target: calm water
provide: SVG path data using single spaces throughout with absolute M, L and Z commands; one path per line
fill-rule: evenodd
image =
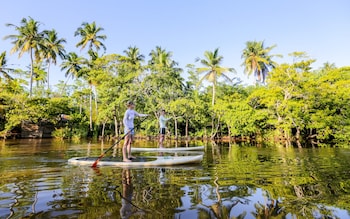
M 75 156 L 96 156 L 109 147 L 110 143 L 101 144 L 71 143 L 49 140 L 11 140 L 0 142 L 0 218 L 172 218 L 350 218 L 350 150 L 337 148 L 318 148 L 298 149 L 279 146 L 259 146 L 203 143 L 206 147 L 204 159 L 201 165 L 158 168 L 133 168 L 101 167 L 97 169 L 68 165 L 66 160 Z M 139 146 L 151 146 L 155 143 L 138 142 Z M 120 157 L 120 151 L 115 149 L 114 154 Z M 200 145 L 200 141 L 192 144 Z

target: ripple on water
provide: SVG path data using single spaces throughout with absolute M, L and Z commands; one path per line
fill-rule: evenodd
M 3 194 L 0 195 L 0 207 L 5 206 L 9 206 L 12 202 L 13 204 L 12 198 L 13 200 L 13 195 L 11 193 L 7 193 L 7 195 L 3 196 Z

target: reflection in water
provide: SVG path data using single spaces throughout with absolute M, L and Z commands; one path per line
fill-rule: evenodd
M 122 201 L 122 206 L 120 209 L 120 214 L 121 218 L 129 218 L 132 214 L 132 203 L 133 189 L 132 180 L 129 169 L 123 169 L 122 174 L 122 198 L 121 203 Z
M 36 204 L 38 200 L 38 191 L 35 191 L 34 200 L 32 206 L 32 213 L 35 214 L 36 212 Z
M 166 169 L 164 168 L 159 168 L 159 181 L 160 185 L 164 185 L 165 184 L 167 180 L 166 175 Z
M 45 140 L 37 141 L 24 141 L 8 141 L 0 146 L 0 218 L 160 218 L 350 218 L 350 171 L 350 150 L 335 148 L 287 148 L 276 145 L 272 147 L 245 145 L 207 144 L 205 152 L 205 157 L 201 165 L 154 168 L 140 168 L 124 169 L 116 167 L 101 167 L 96 169 L 67 165 L 67 159 L 76 156 L 86 156 L 87 152 L 92 156 L 98 156 L 103 146 L 99 143 L 83 144 L 65 143 Z
M 89 141 L 87 145 L 87 152 L 86 156 L 89 157 L 91 154 L 91 142 Z
M 264 191 L 263 193 L 264 199 L 264 203 L 262 203 L 259 201 L 254 204 L 255 212 L 252 212 L 253 215 L 257 218 L 265 218 L 278 217 L 276 216 L 282 217 L 286 217 L 286 212 L 284 211 L 284 207 L 279 204 L 282 203 L 278 200 L 273 199 L 267 191 Z
M 222 219 L 227 219 L 231 218 L 231 217 L 230 213 L 232 208 L 238 204 L 238 203 L 245 204 L 245 203 L 238 199 L 234 200 L 229 199 L 224 201 L 222 201 L 221 196 L 219 190 L 218 178 L 216 175 L 214 182 L 215 188 L 215 192 L 217 197 L 217 201 L 212 204 L 213 205 L 208 206 L 202 203 L 200 203 L 199 210 L 206 213 L 209 217 L 210 218 L 215 218 L 219 219 L 224 218 Z M 239 215 L 238 218 L 244 218 L 246 214 L 245 210 L 244 212 Z

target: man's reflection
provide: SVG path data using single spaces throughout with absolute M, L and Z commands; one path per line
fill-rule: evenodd
M 165 172 L 166 172 L 165 168 L 160 168 L 159 171 L 159 182 L 162 186 L 163 185 L 165 184 L 167 180 Z
M 131 204 L 133 193 L 133 189 L 132 180 L 130 172 L 130 169 L 125 168 L 122 172 L 122 201 L 121 199 L 122 206 L 120 210 L 121 219 L 122 218 L 129 218 L 132 214 L 132 204 Z

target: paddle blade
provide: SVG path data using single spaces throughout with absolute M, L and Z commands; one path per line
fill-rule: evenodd
M 99 156 L 101 157 L 98 157 L 94 163 L 93 163 L 91 167 L 94 168 L 96 168 L 99 161 L 100 161 L 103 156 Z

